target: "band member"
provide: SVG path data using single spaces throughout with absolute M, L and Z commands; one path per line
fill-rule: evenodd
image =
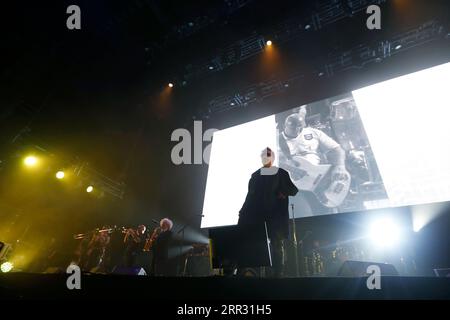
M 110 241 L 110 236 L 107 230 L 103 228 L 90 231 L 85 234 L 79 234 L 77 239 L 82 239 L 76 249 L 74 262 L 82 268 L 83 270 L 91 272 L 107 272 L 109 263 L 110 253 L 109 247 Z
M 164 218 L 160 220 L 160 228 L 155 229 L 154 236 L 152 235 L 152 239 L 154 237 L 154 242 L 152 246 L 153 253 L 152 268 L 152 274 L 156 276 L 167 276 L 174 275 L 174 267 L 173 262 L 169 257 L 169 249 L 171 246 L 173 235 L 172 229 L 173 227 L 173 223 L 169 218 Z
M 91 272 L 106 272 L 108 267 L 108 260 L 109 256 L 108 247 L 110 242 L 110 238 L 109 234 L 107 230 L 103 230 L 95 233 L 94 234 L 88 246 L 87 257 L 88 255 L 88 265 L 87 269 Z
M 349 176 L 345 166 L 345 152 L 338 143 L 321 130 L 307 126 L 305 121 L 306 109 L 304 105 L 298 113 L 291 114 L 285 120 L 284 129 L 279 136 L 279 146 L 281 151 L 280 160 L 280 166 L 282 167 L 286 164 L 292 166 L 297 166 L 301 169 L 296 158 L 300 157 L 305 159 L 311 164 L 316 165 L 328 163 L 333 165 L 331 176 L 334 180 L 345 179 Z M 293 202 L 299 213 L 303 216 L 308 216 L 327 213 L 329 209 L 322 206 L 315 196 L 309 192 L 303 192 L 297 197 L 295 197 Z
M 273 258 L 272 256 L 274 276 L 279 277 L 283 275 L 284 263 L 284 239 L 288 238 L 289 230 L 289 217 L 288 206 L 289 202 L 288 197 L 297 194 L 298 190 L 291 180 L 287 171 L 283 169 L 273 166 L 275 155 L 271 148 L 266 148 L 262 151 L 261 156 L 263 167 L 254 172 L 251 177 L 248 186 L 248 193 L 244 203 L 239 213 L 239 220 L 238 224 L 247 228 L 251 231 L 251 225 L 257 223 L 266 222 L 268 233 L 272 247 Z
M 124 238 L 125 250 L 124 259 L 124 263 L 126 267 L 130 267 L 135 266 L 137 257 L 142 251 L 145 242 L 146 234 L 145 236 L 146 226 L 144 225 L 139 225 L 136 230 L 131 228 L 126 230 Z

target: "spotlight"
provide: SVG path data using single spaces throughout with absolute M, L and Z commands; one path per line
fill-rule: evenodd
M 29 167 L 32 167 L 36 165 L 38 161 L 38 159 L 34 156 L 27 156 L 24 160 L 24 164 Z
M 65 175 L 64 171 L 58 171 L 56 174 L 56 178 L 58 179 L 62 179 L 66 176 Z
M 91 193 L 93 190 L 94 189 L 93 186 L 88 186 L 86 190 L 87 193 Z
M 7 261 L 3 263 L 2 263 L 0 267 L 0 270 L 4 273 L 6 273 L 12 270 L 14 266 L 12 262 Z
M 174 86 L 174 84 L 173 83 L 169 83 L 168 86 L 168 87 L 173 88 Z
M 395 50 L 398 50 L 402 48 L 402 45 L 397 45 L 395 48 Z
M 446 212 L 447 208 L 445 203 L 430 203 L 432 204 L 416 205 L 411 208 L 412 219 L 413 225 L 413 231 L 418 232 L 424 227 L 440 216 L 442 213 Z
M 370 237 L 373 242 L 376 246 L 383 247 L 391 247 L 396 245 L 400 240 L 401 236 L 401 232 L 400 227 L 389 218 L 384 218 L 373 222 L 370 228 Z
M 273 41 L 269 40 L 266 42 L 266 46 L 272 46 L 272 42 Z

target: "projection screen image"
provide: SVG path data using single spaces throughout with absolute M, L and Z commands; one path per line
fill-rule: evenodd
M 275 165 L 287 170 L 300 192 L 294 197 L 289 197 L 296 218 L 381 208 L 446 201 L 450 200 L 450 128 L 447 124 L 450 105 L 448 86 L 450 82 L 450 63 L 441 65 L 382 82 L 341 95 L 305 105 L 298 105 L 287 111 L 215 132 L 212 143 L 203 209 L 202 228 L 214 227 L 237 224 L 240 210 L 246 196 L 249 178 L 261 165 L 260 153 L 266 146 L 276 151 Z M 345 176 L 338 180 L 333 179 L 333 173 L 338 165 Z

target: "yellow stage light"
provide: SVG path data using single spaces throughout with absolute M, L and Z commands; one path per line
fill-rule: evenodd
M 58 179 L 62 179 L 66 176 L 65 175 L 64 171 L 58 171 L 56 174 L 56 178 Z
M 86 190 L 86 192 L 91 193 L 93 190 L 94 189 L 93 186 L 88 186 Z
M 14 266 L 12 262 L 7 261 L 3 263 L 2 263 L 0 267 L 1 271 L 4 273 L 6 273 L 12 270 Z
M 266 41 L 266 45 L 269 46 L 273 45 L 272 44 L 272 42 L 273 41 L 270 40 Z
M 36 165 L 38 161 L 38 159 L 34 156 L 27 156 L 24 160 L 24 164 L 27 166 L 31 167 Z
M 173 89 L 174 85 L 173 83 L 169 83 L 168 85 L 171 89 L 172 87 Z

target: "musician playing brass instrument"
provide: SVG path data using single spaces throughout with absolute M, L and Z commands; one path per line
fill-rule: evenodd
M 137 256 L 142 252 L 142 249 L 145 243 L 145 237 L 146 225 L 139 225 L 136 230 L 131 228 L 126 230 L 123 242 L 124 242 L 125 246 L 124 261 L 124 265 L 127 267 L 131 267 L 135 265 Z
M 161 232 L 161 227 L 156 227 L 158 228 L 155 228 L 151 236 L 146 239 L 145 244 L 143 248 L 143 251 L 147 252 L 151 250 L 157 238 Z

